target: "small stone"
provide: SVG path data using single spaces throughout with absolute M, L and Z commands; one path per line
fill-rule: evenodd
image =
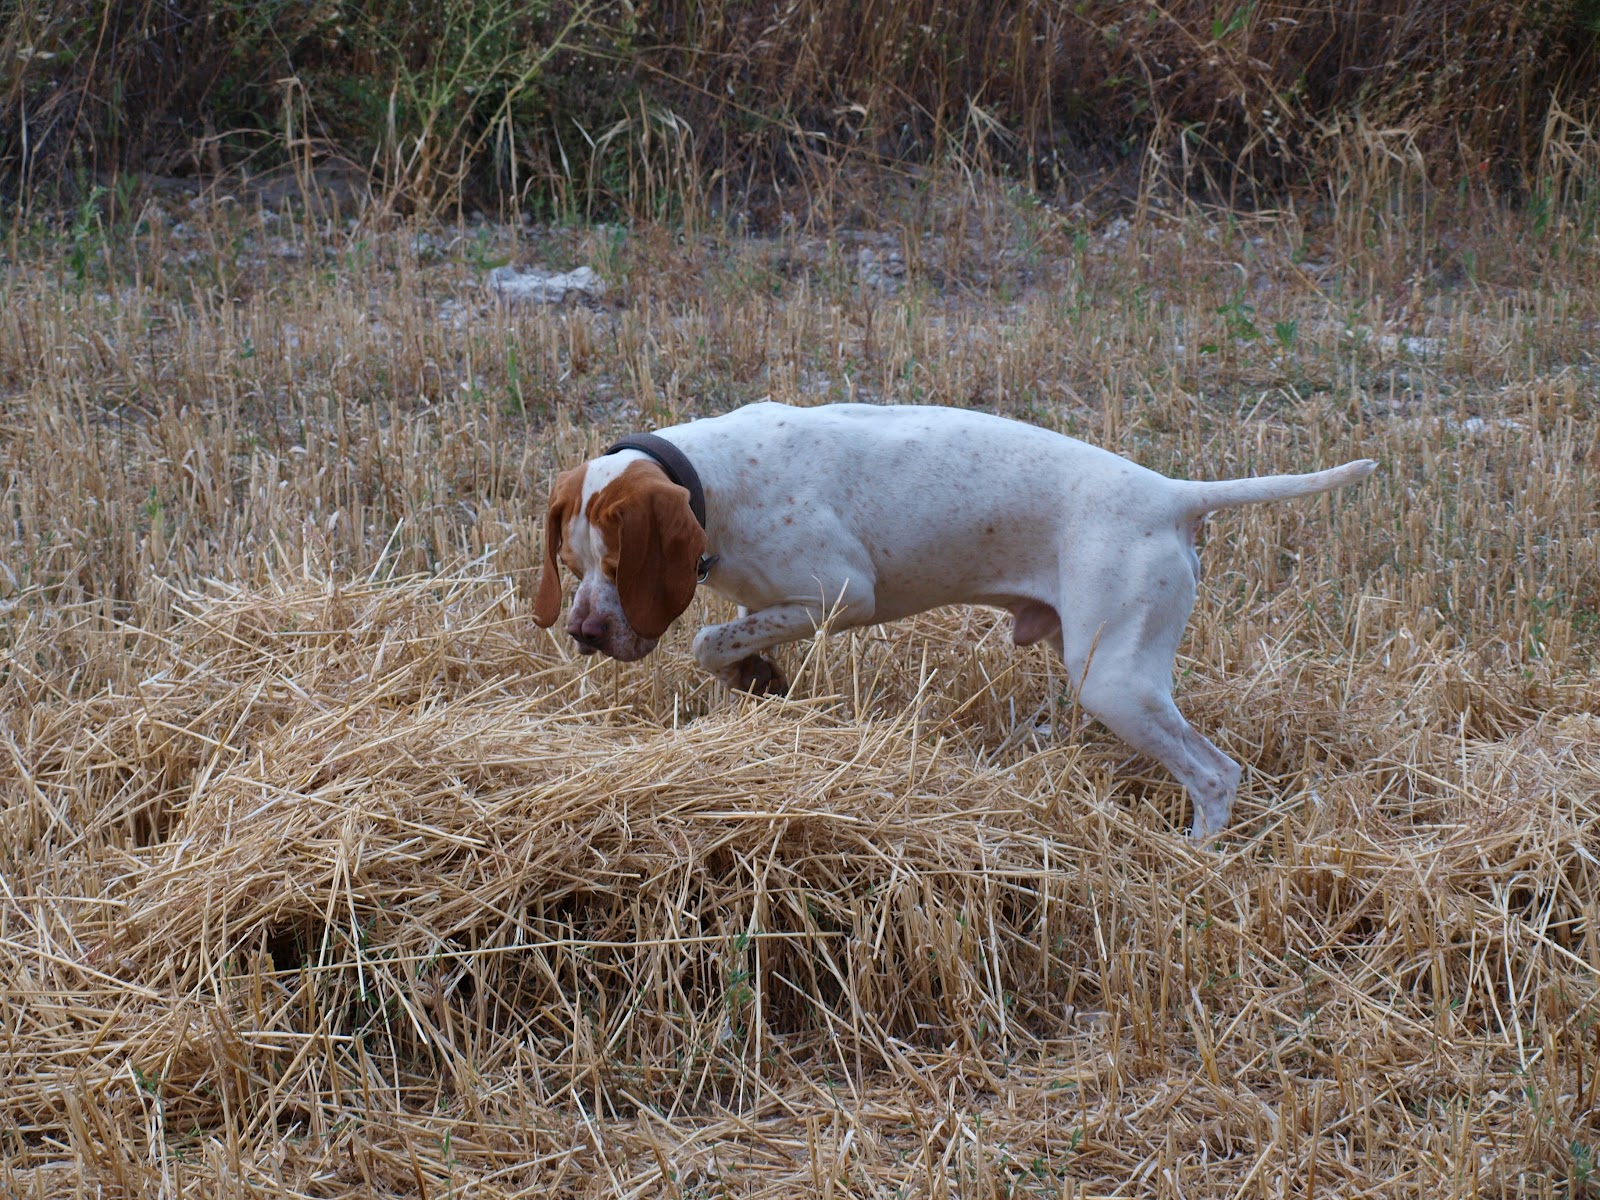
M 500 267 L 488 272 L 488 284 L 501 298 L 509 302 L 556 304 L 573 297 L 597 298 L 605 293 L 605 283 L 592 268 L 584 266 L 564 273 L 533 269 L 524 271 L 511 267 Z

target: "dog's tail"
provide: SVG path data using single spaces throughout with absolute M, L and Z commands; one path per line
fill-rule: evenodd
M 1362 458 L 1328 470 L 1307 474 L 1282 475 L 1217 481 L 1181 481 L 1179 495 L 1186 515 L 1197 518 L 1209 512 L 1262 502 L 1282 500 L 1332 491 L 1363 480 L 1376 469 L 1377 462 Z

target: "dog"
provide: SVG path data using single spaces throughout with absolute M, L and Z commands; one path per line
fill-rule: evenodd
M 558 476 L 550 492 L 535 621 L 548 629 L 560 615 L 563 564 L 580 580 L 565 623 L 580 652 L 633 662 L 651 652 L 703 582 L 740 606 L 737 619 L 699 629 L 692 643 L 697 663 L 728 685 L 759 693 L 786 691 L 787 682 L 763 651 L 811 634 L 828 618 L 833 628 L 862 627 L 953 604 L 986 605 L 1010 611 L 1016 645 L 1049 642 L 1074 683 L 1081 706 L 1133 748 L 1160 761 L 1189 792 L 1195 840 L 1210 840 L 1229 820 L 1242 768 L 1188 725 L 1171 698 L 1174 658 L 1198 591 L 1197 529 L 1211 511 L 1332 491 L 1365 479 L 1377 465 L 1366 458 L 1316 473 L 1206 482 L 1173 480 L 1079 440 L 1000 416 L 947 407 L 838 404 L 799 408 L 770 401 L 620 441 L 606 453 Z

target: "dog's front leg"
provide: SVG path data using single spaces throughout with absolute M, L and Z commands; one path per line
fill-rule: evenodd
M 789 683 L 780 670 L 762 652 L 780 644 L 798 640 L 820 628 L 828 613 L 820 604 L 789 603 L 760 610 L 725 623 L 702 628 L 695 637 L 692 648 L 694 656 L 701 667 L 731 687 L 757 694 L 785 694 Z

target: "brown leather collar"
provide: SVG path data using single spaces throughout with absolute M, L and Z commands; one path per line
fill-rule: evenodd
M 641 452 L 655 460 L 663 468 L 670 481 L 688 490 L 691 511 L 703 528 L 707 527 L 704 490 L 697 472 L 686 456 L 673 444 L 652 433 L 637 433 L 621 438 L 606 449 L 602 456 L 629 449 Z

